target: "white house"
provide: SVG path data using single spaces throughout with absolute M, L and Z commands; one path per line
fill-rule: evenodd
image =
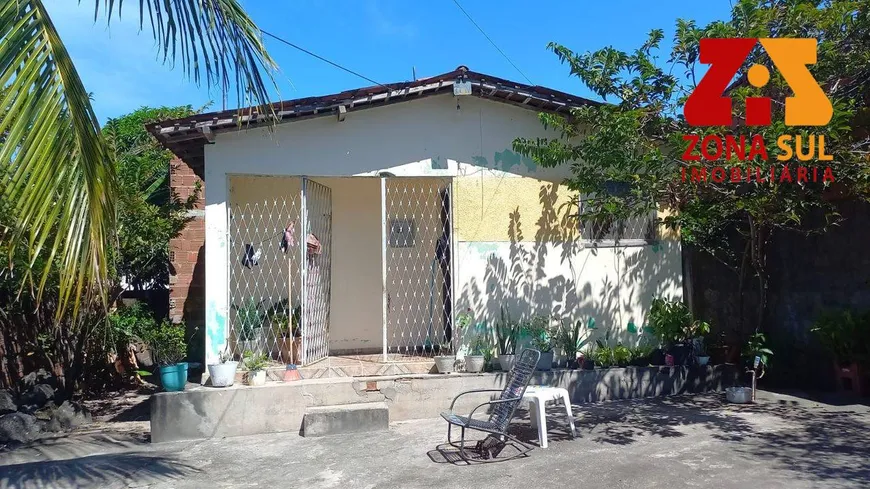
M 239 117 L 236 111 L 209 113 L 149 126 L 154 135 L 185 162 L 204 183 L 204 268 L 201 255 L 202 235 L 185 233 L 173 243 L 176 286 L 192 292 L 191 280 L 205 282 L 204 298 L 195 302 L 187 291 L 171 307 L 192 318 L 204 316 L 206 360 L 212 362 L 225 350 L 238 354 L 247 349 L 264 352 L 277 363 L 313 364 L 331 356 L 363 355 L 385 364 L 423 358 L 457 340 L 456 313 L 470 310 L 479 322 L 493 325 L 504 311 L 515 319 L 544 313 L 562 321 L 594 321 L 598 328 L 629 343 L 655 295 L 682 296 L 680 242 L 641 220 L 626 227 L 618 243 L 592 232 L 576 219 L 578 197 L 560 185 L 569 168 L 545 169 L 511 150 L 514 138 L 553 137 L 538 120 L 539 111 L 567 114 L 572 107 L 595 102 L 542 87 L 524 85 L 460 68 L 436 77 L 275 104 L 280 118 L 272 128 L 264 116 Z M 173 181 L 177 189 L 197 179 L 179 170 Z M 295 330 L 299 352 L 289 346 Z M 297 321 L 289 319 L 298 308 L 302 311 Z

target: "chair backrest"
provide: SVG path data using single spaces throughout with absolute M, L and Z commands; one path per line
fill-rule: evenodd
M 536 369 L 541 354 L 536 349 L 524 349 L 517 357 L 515 362 L 508 374 L 506 385 L 498 399 L 515 399 L 515 401 L 495 404 L 490 416 L 489 421 L 499 427 L 500 430 L 505 431 Z

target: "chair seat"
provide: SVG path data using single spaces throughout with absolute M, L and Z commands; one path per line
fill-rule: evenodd
M 448 423 L 462 427 L 493 433 L 499 433 L 501 432 L 498 426 L 494 423 L 484 420 L 470 418 L 466 416 L 458 415 L 452 412 L 442 412 L 440 416 L 448 422 Z

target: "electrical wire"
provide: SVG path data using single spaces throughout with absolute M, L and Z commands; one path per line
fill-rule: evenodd
M 280 37 L 267 31 L 261 29 L 260 32 L 264 35 L 272 38 L 284 44 L 300 51 L 335 67 L 358 77 L 376 85 L 386 88 L 390 88 L 389 87 L 357 72 L 310 51 Z
M 530 85 L 535 85 L 525 74 L 506 54 L 486 33 L 482 28 L 461 5 L 457 0 L 452 0 L 456 5 L 469 20 L 493 46 L 510 64 L 518 72 L 526 79 Z

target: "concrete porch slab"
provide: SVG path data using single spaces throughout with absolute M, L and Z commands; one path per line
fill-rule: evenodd
M 152 442 L 160 442 L 280 432 L 300 433 L 306 408 L 382 401 L 388 406 L 390 421 L 399 421 L 437 417 L 460 392 L 475 389 L 501 389 L 506 379 L 506 372 L 481 374 L 425 374 L 308 379 L 289 383 L 270 382 L 260 387 L 250 387 L 239 384 L 228 388 L 197 387 L 183 392 L 159 393 L 152 396 L 151 411 Z M 637 367 L 587 370 L 557 370 L 537 373 L 531 384 L 563 387 L 569 391 L 573 404 L 622 399 L 631 399 L 723 390 L 738 381 L 738 369 L 731 364 L 711 367 Z M 487 398 L 476 396 L 465 396 L 455 405 L 458 411 L 469 410 Z

